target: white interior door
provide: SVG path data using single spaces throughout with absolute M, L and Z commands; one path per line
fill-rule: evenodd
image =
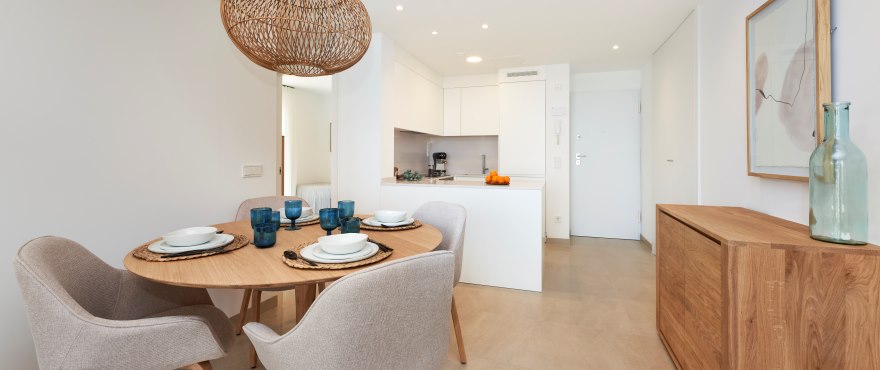
M 639 90 L 618 91 L 573 93 L 571 114 L 572 124 L 571 153 L 574 157 L 571 163 L 571 235 L 607 238 L 639 240 L 640 236 L 640 133 Z

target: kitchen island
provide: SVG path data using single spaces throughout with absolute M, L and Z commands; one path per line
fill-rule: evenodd
M 459 204 L 465 207 L 468 213 L 465 235 L 461 281 L 467 283 L 540 292 L 542 288 L 542 279 L 544 224 L 544 184 L 542 179 L 512 179 L 511 185 L 488 185 L 474 177 L 459 176 L 448 179 L 427 178 L 414 183 L 390 178 L 383 179 L 381 189 L 383 204 L 413 212 L 422 204 L 432 201 L 445 201 Z

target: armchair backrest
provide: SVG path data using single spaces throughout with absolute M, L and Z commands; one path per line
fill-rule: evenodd
M 81 309 L 94 317 L 109 318 L 113 311 L 121 281 L 120 271 L 113 268 L 76 242 L 58 237 L 42 237 L 31 241 L 21 247 L 14 263 L 16 272 L 26 302 L 30 294 L 24 290 L 26 281 L 40 285 L 58 298 L 58 302 L 72 309 Z M 39 310 L 40 306 L 34 307 L 29 306 L 29 310 Z
M 301 198 L 293 196 L 266 196 L 268 197 L 263 197 L 248 199 L 241 203 L 236 214 L 235 221 L 240 221 L 250 219 L 250 212 L 251 208 L 268 207 L 276 210 L 284 207 L 284 202 L 288 200 L 302 200 Z M 310 205 L 303 199 L 303 207 L 309 207 Z M 318 210 L 314 210 L 316 214 Z
M 267 369 L 300 368 L 343 369 L 423 369 L 440 368 L 445 360 L 449 342 L 449 317 L 454 269 L 454 254 L 444 251 L 419 255 L 380 265 L 342 278 L 326 289 L 313 304 L 298 326 L 271 344 L 254 342 Z
M 443 240 L 436 250 L 445 250 L 453 252 L 456 258 L 456 271 L 454 280 L 456 284 L 459 282 L 463 257 L 463 251 L 467 210 L 462 206 L 457 204 L 445 202 L 430 202 L 424 204 L 416 210 L 413 217 L 418 220 L 423 221 L 439 229 L 443 236 Z
M 60 237 L 43 237 L 31 241 L 21 247 L 13 264 L 25 303 L 39 363 L 41 368 L 56 368 L 62 364 L 66 355 L 65 344 L 74 342 L 85 322 L 93 317 L 106 318 L 112 314 L 121 282 L 121 272 L 106 264 L 79 244 Z

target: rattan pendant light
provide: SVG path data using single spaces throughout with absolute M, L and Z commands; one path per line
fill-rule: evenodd
M 372 35 L 370 18 L 363 3 L 358 0 L 221 0 L 221 15 L 224 26 L 233 43 L 251 60 L 262 67 L 285 74 L 308 77 L 334 74 L 345 70 L 356 64 L 368 50 Z

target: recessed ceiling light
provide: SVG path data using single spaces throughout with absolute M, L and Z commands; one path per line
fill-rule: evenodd
M 612 49 L 617 50 L 620 48 L 619 45 L 614 45 L 613 44 Z
M 438 35 L 438 31 L 432 31 L 431 34 L 434 35 Z
M 403 11 L 404 9 L 403 5 L 397 5 L 396 8 L 397 11 Z
M 488 29 L 489 27 L 489 25 L 487 24 L 483 24 L 482 27 L 482 29 Z
M 482 61 L 482 58 L 479 56 L 470 56 L 466 58 L 466 61 L 470 63 L 478 63 Z

